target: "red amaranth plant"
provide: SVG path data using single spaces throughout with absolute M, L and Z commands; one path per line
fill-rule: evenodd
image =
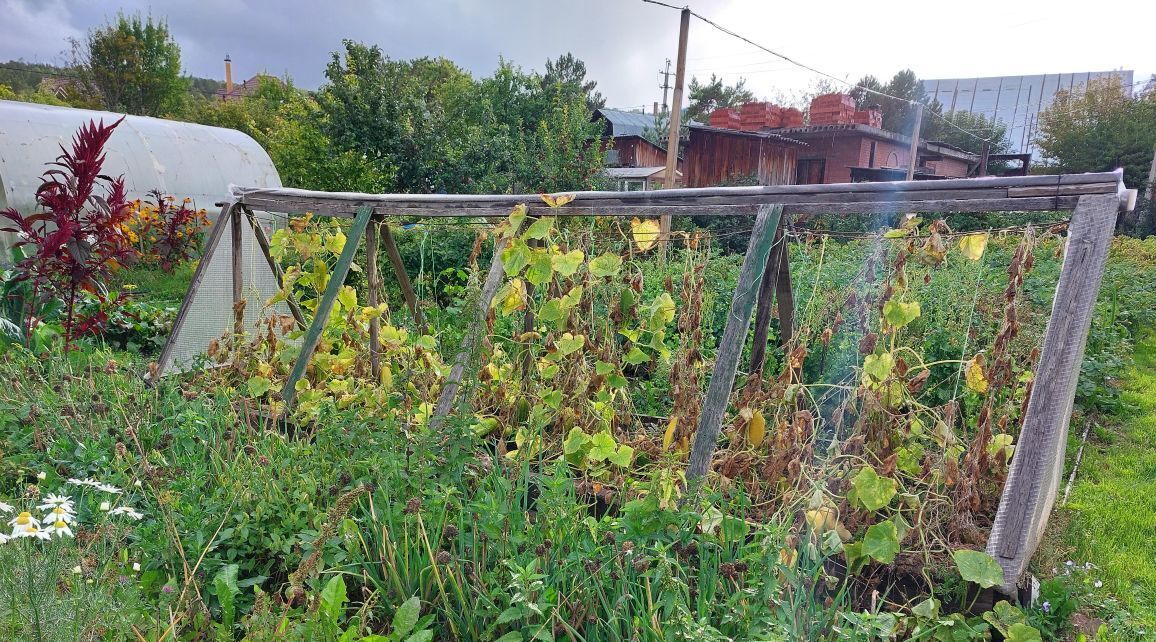
M 62 153 L 43 175 L 43 182 L 35 194 L 43 211 L 26 216 L 12 208 L 0 212 L 0 216 L 13 223 L 2 230 L 19 235 L 17 246 L 31 248 L 32 252 L 17 263 L 18 279 L 31 281 L 34 294 L 29 306 L 54 298 L 63 301 L 66 314 L 63 323 L 66 349 L 71 348 L 73 339 L 84 330 L 85 321 L 77 319 L 77 299 L 82 291 L 91 292 L 103 302 L 106 295 L 104 284 L 112 272 L 135 259 L 136 254 L 125 235 L 123 228 L 130 214 L 122 176 L 114 179 L 101 173 L 105 158 L 104 147 L 117 126 L 123 121 L 123 117 L 110 125 L 91 121 L 82 127 L 73 138 L 71 151 L 61 146 Z M 31 329 L 39 322 L 32 313 L 27 318 Z

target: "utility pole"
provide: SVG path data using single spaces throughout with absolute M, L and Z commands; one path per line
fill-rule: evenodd
M 673 105 L 670 113 L 667 146 L 666 175 L 664 187 L 668 189 L 674 187 L 677 169 L 683 88 L 685 81 L 685 76 L 687 41 L 691 12 L 688 7 L 681 10 L 681 17 L 676 70 L 676 77 L 673 95 Z M 671 215 L 667 214 L 660 218 L 659 239 L 664 240 L 668 238 L 670 234 L 672 221 Z
M 923 108 L 922 104 L 916 103 L 915 122 L 911 137 L 910 158 L 906 180 L 910 181 L 913 180 L 915 170 L 917 162 L 917 158 L 921 129 L 922 114 Z
M 670 66 L 671 62 L 669 58 L 666 61 L 666 66 L 665 71 L 658 72 L 663 76 L 663 83 L 659 86 L 663 90 L 662 107 L 662 113 L 666 113 L 668 106 L 667 98 L 670 87 Z

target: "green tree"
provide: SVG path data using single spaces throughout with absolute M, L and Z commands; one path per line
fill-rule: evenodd
M 883 113 L 883 129 L 909 136 L 914 126 L 915 110 L 927 102 L 926 96 L 921 83 L 912 70 L 907 69 L 896 73 L 886 85 L 871 75 L 864 76 L 849 93 L 856 99 L 858 109 L 865 109 L 872 105 L 880 105 Z
M 982 154 L 983 138 L 992 142 L 988 151 L 992 154 L 1010 153 L 1011 146 L 1007 138 L 1007 127 L 1000 119 L 988 118 L 982 114 L 958 111 L 940 114 L 938 103 L 928 108 L 935 111 L 935 116 L 925 114 L 922 126 L 922 139 L 944 142 L 974 154 Z
M 689 86 L 689 104 L 686 115 L 686 120 L 696 120 L 704 123 L 711 112 L 717 109 L 735 107 L 755 100 L 754 94 L 745 87 L 745 79 L 740 79 L 733 85 L 726 85 L 722 79 L 712 74 L 710 80 L 705 83 L 700 83 L 696 77 L 692 77 Z
M 1051 106 L 1039 114 L 1039 133 L 1035 141 L 1043 153 L 1043 162 L 1058 172 L 1110 171 L 1118 167 L 1124 167 L 1126 184 L 1139 187 L 1146 183 L 1156 141 L 1156 94 L 1146 93 L 1137 98 L 1132 97 L 1116 76 L 1092 81 L 1080 91 L 1059 91 Z
M 553 60 L 547 60 L 545 64 L 545 71 L 541 79 L 542 89 L 547 92 L 556 91 L 561 93 L 563 102 L 568 103 L 579 96 L 584 100 L 587 110 L 592 112 L 605 106 L 606 100 L 596 89 L 597 82 L 586 78 L 587 71 L 585 63 L 570 53 L 566 53 Z
M 140 15 L 130 17 L 120 14 L 116 21 L 103 27 L 90 31 L 84 44 L 74 42 L 74 49 L 80 61 L 81 76 L 106 109 L 140 115 L 161 116 L 179 113 L 188 94 L 188 81 L 181 76 L 180 48 L 173 39 L 166 23 L 152 18 L 142 19 Z

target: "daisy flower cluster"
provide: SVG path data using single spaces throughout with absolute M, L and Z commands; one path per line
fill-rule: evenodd
M 16 514 L 6 523 L 13 528 L 10 533 L 0 533 L 0 544 L 19 538 L 33 538 L 47 541 L 55 537 L 74 537 L 73 529 L 77 523 L 76 500 L 67 495 L 48 494 L 34 510 L 19 511 L 13 505 L 0 501 L 0 514 Z M 130 506 L 121 506 L 113 507 L 109 501 L 102 501 L 98 508 L 110 516 L 126 517 L 134 521 L 142 519 L 144 515 Z M 90 487 L 102 492 L 114 495 L 122 494 L 122 490 L 114 486 L 100 482 L 91 478 L 83 479 L 68 479 L 67 484 L 75 486 Z

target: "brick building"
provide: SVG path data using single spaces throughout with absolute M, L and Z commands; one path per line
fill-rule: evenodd
M 806 147 L 799 152 L 795 183 L 802 184 L 852 182 L 856 174 L 866 179 L 874 173 L 854 171 L 873 169 L 906 169 L 910 159 L 910 137 L 862 124 L 831 124 L 773 130 L 778 134 L 806 143 Z M 916 172 L 916 178 L 966 178 L 978 164 L 979 157 L 944 143 L 921 141 L 918 150 Z

